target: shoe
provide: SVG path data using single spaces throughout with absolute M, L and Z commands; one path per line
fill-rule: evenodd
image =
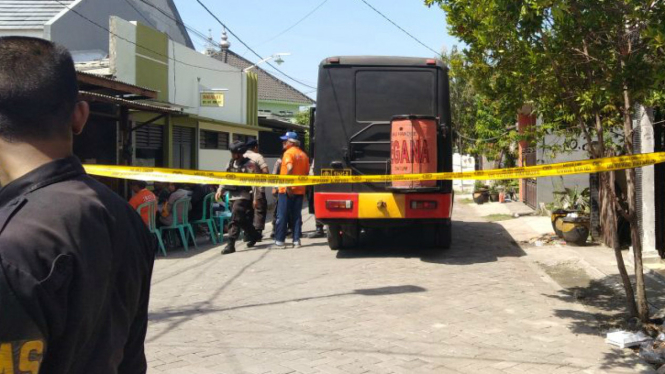
M 322 238 L 327 236 L 323 230 L 317 230 L 314 232 L 309 234 L 308 237 L 309 238 Z
M 226 247 L 221 251 L 221 253 L 222 255 L 234 253 L 235 251 L 235 242 L 234 240 L 230 240 Z
M 293 242 L 293 247 L 296 248 L 300 248 L 301 246 L 301 242 L 299 241 L 295 242 Z
M 255 241 L 258 243 L 258 242 L 262 242 L 263 238 L 263 236 L 262 231 L 258 231 L 258 233 L 257 237 Z
M 283 242 L 275 241 L 274 243 L 274 247 L 281 249 L 285 249 L 286 248 L 286 244 Z

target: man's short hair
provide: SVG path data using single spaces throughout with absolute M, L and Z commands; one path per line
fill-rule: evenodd
M 63 47 L 42 39 L 26 37 L 12 36 L 8 37 L 0 37 L 0 137 L 8 141 L 20 141 L 60 138 L 66 137 L 70 132 L 69 125 L 77 100 L 78 92 L 76 71 L 70 53 Z

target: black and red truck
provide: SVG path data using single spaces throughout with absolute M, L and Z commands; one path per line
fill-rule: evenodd
M 319 66 L 316 115 L 309 126 L 316 175 L 401 175 L 452 171 L 452 135 L 449 98 L 448 69 L 441 60 L 427 58 L 342 56 L 326 58 Z M 373 230 L 421 230 L 421 237 L 429 239 L 434 248 L 447 249 L 451 241 L 451 220 L 453 201 L 452 180 L 436 181 L 428 180 L 402 181 L 383 183 L 334 184 L 314 186 L 314 204 L 316 218 L 328 226 L 328 242 L 331 249 L 349 248 L 357 245 L 363 233 Z

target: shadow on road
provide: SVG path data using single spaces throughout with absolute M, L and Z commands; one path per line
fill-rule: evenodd
M 191 258 L 203 253 L 220 245 L 221 244 L 214 244 L 207 238 L 197 237 L 197 243 L 198 249 L 190 242 L 188 251 L 185 251 L 183 246 L 175 247 L 166 247 L 167 256 L 165 258 L 159 249 L 157 255 L 155 259 L 160 261 L 164 261 L 179 260 Z
M 569 286 L 560 291 L 558 295 L 542 295 L 571 303 L 580 303 L 585 306 L 584 310 L 574 309 L 558 309 L 553 311 L 555 316 L 566 321 L 569 329 L 576 334 L 584 334 L 604 337 L 607 332 L 617 329 L 635 330 L 635 326 L 629 326 L 628 320 L 630 316 L 627 310 L 624 292 L 618 288 L 621 281 L 619 276 L 610 276 L 597 280 L 590 280 L 584 281 L 584 275 L 577 276 L 569 271 L 562 271 L 558 274 L 549 269 L 544 270 L 557 281 L 564 286 L 567 282 Z M 600 368 L 602 370 L 610 370 L 620 368 L 633 370 L 639 365 L 644 365 L 644 361 L 637 355 L 627 354 L 616 347 L 610 352 L 606 353 Z M 662 287 L 655 289 L 658 284 L 648 284 L 648 294 L 652 295 L 656 292 L 662 295 Z M 634 283 L 634 277 L 630 278 Z
M 404 285 L 400 286 L 390 286 L 374 288 L 358 289 L 348 292 L 297 298 L 271 302 L 250 304 L 235 306 L 224 308 L 217 308 L 206 306 L 210 303 L 198 303 L 193 305 L 188 308 L 167 309 L 151 313 L 149 319 L 152 321 L 162 321 L 180 317 L 186 317 L 188 318 L 192 316 L 250 308 L 271 306 L 296 302 L 302 302 L 314 300 L 348 296 L 355 295 L 370 296 L 381 296 L 414 293 L 427 292 L 425 288 L 413 285 Z M 161 334 L 151 340 L 159 338 Z
M 417 257 L 426 262 L 456 265 L 466 265 L 496 261 L 502 257 L 522 257 L 525 253 L 502 226 L 496 223 L 488 222 L 475 222 L 453 221 L 452 247 L 447 250 L 432 248 L 433 237 L 406 230 L 397 230 L 385 231 L 363 239 L 358 247 L 352 249 L 338 250 L 337 259 L 344 259 L 380 257 L 397 257 L 410 258 Z

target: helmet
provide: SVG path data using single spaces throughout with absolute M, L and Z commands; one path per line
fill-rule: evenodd
M 288 132 L 286 132 L 284 136 L 280 137 L 280 139 L 284 141 L 291 140 L 298 140 L 298 134 L 294 132 L 290 131 Z
M 246 144 L 247 149 L 249 149 L 253 148 L 258 145 L 258 143 L 256 139 L 250 139 L 246 142 L 245 146 Z
M 243 154 L 245 153 L 247 149 L 246 144 L 240 141 L 236 140 L 237 141 L 233 141 L 229 148 L 230 152 L 233 153 L 239 153 Z

